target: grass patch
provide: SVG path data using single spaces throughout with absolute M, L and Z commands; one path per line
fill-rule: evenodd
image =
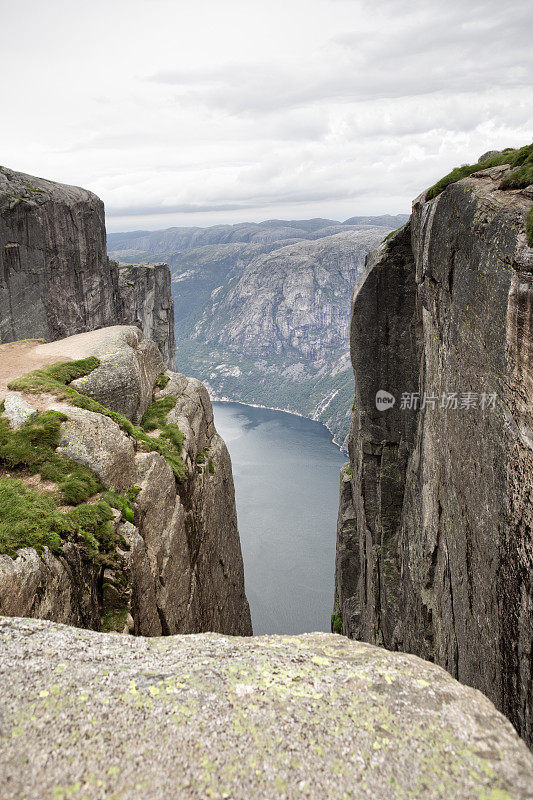
M 66 415 L 55 411 L 39 412 L 31 421 L 18 430 L 10 430 L 7 419 L 0 417 L 0 466 L 6 470 L 23 471 L 33 474 L 40 474 L 43 479 L 52 481 L 58 485 L 62 501 L 70 505 L 77 505 L 87 500 L 104 487 L 91 470 L 56 452 L 55 448 L 59 445 L 61 422 L 67 419 Z
M 159 400 L 154 401 L 148 408 L 144 414 L 141 421 L 141 425 L 146 431 L 161 430 L 167 425 L 167 418 L 168 414 L 175 406 L 177 402 L 177 397 L 173 395 L 169 395 Z
M 331 629 L 332 633 L 342 634 L 342 614 L 340 609 L 332 614 L 331 619 Z
M 197 455 L 195 460 L 197 465 L 203 465 L 206 463 L 208 454 L 208 450 L 206 449 L 202 449 L 204 450 L 199 451 Z
M 353 477 L 353 469 L 351 465 L 346 468 L 345 472 L 349 477 Z
M 118 493 L 111 489 L 106 491 L 102 495 L 102 499 L 112 507 L 120 511 L 122 515 L 123 519 L 133 524 L 134 522 L 134 503 L 137 496 L 141 490 L 140 487 L 131 487 L 131 488 L 122 493 Z
M 65 541 L 77 542 L 85 547 L 88 559 L 99 565 L 114 565 L 114 551 L 119 541 L 111 521 L 113 516 L 110 506 L 104 501 L 94 504 L 81 504 L 71 511 L 63 512 L 59 509 L 58 499 L 50 494 L 41 494 L 25 485 L 22 481 L 11 477 L 0 479 L 0 552 L 15 558 L 19 549 L 25 547 L 32 547 L 40 554 L 47 545 L 54 554 L 60 554 Z
M 181 447 L 184 438 L 177 425 L 172 424 L 164 426 L 159 437 L 150 437 L 142 426 L 135 425 L 120 413 L 112 411 L 97 401 L 81 393 L 68 384 L 74 379 L 87 375 L 100 365 L 98 359 L 91 357 L 77 361 L 56 364 L 30 372 L 11 382 L 8 387 L 11 390 L 32 393 L 46 392 L 68 402 L 74 406 L 107 416 L 117 423 L 124 432 L 136 439 L 141 450 L 159 453 L 166 459 L 174 473 L 176 480 L 181 481 L 185 477 L 186 468 L 181 456 Z
M 126 621 L 129 613 L 127 608 L 122 608 L 120 609 L 110 609 L 103 615 L 101 628 L 102 632 L 117 632 L 122 633 L 126 625 Z
M 465 165 L 454 169 L 428 190 L 425 197 L 426 201 L 430 200 L 439 195 L 447 186 L 479 171 L 504 164 L 517 169 L 514 173 L 505 177 L 500 184 L 500 189 L 513 189 L 524 188 L 533 182 L 533 144 L 517 149 L 508 149 L 484 162 L 471 165 Z
M 164 389 L 170 381 L 170 377 L 164 373 L 161 373 L 157 378 L 155 384 L 156 387 L 160 389 Z

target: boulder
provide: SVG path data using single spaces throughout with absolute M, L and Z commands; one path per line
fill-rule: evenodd
M 25 424 L 33 419 L 37 414 L 37 410 L 26 401 L 20 393 L 11 392 L 6 395 L 4 402 L 4 414 L 8 419 L 12 429 L 19 429 Z
M 90 800 L 121 796 L 133 800 L 213 798 L 286 800 L 292 798 L 391 800 L 413 797 L 440 800 L 525 800 L 532 797 L 533 757 L 509 723 L 479 691 L 462 686 L 441 668 L 411 655 L 396 653 L 329 634 L 310 634 L 294 637 L 234 638 L 211 634 L 146 639 L 83 631 L 40 620 L 0 619 L 0 716 L 3 731 L 0 764 L 3 800 L 83 797 Z

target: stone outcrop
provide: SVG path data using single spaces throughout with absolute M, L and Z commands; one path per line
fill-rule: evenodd
M 231 638 L 212 634 L 145 639 L 83 631 L 41 620 L 0 619 L 0 701 L 2 797 L 6 800 L 83 797 L 89 800 L 122 796 L 131 800 L 169 798 L 293 798 L 360 798 L 364 800 L 387 800 L 413 797 L 440 800 L 528 800 L 532 797 L 533 757 L 509 723 L 480 692 L 460 685 L 441 668 L 410 655 L 396 653 L 329 634 L 309 634 L 296 637 Z
M 28 406 L 40 411 L 55 410 L 67 415 L 62 423 L 56 452 L 89 469 L 109 489 L 119 492 L 135 490 L 130 519 L 114 509 L 113 525 L 119 542 L 111 560 L 92 561 L 84 543 L 66 542 L 58 554 L 45 547 L 41 555 L 26 546 L 14 557 L 0 555 L 0 614 L 41 617 L 78 626 L 99 629 L 101 625 L 146 636 L 211 630 L 242 635 L 251 634 L 250 614 L 244 591 L 243 566 L 237 525 L 231 463 L 225 444 L 215 430 L 208 393 L 198 381 L 167 370 L 158 348 L 135 327 L 114 326 L 47 344 L 37 344 L 31 352 L 31 365 L 96 357 L 100 365 L 86 376 L 72 381 L 70 387 L 106 407 L 111 414 L 74 406 L 72 401 L 44 391 L 36 393 L 19 391 L 7 393 L 7 407 Z M 179 426 L 184 442 L 174 454 L 183 461 L 183 475 L 177 480 L 171 464 L 161 452 L 148 450 L 134 430 L 113 417 L 113 411 L 138 424 L 151 402 L 170 396 L 176 402 L 167 415 L 167 423 Z M 44 493 L 55 490 L 45 482 L 23 477 L 29 485 Z M 25 372 L 23 356 L 18 364 L 19 374 Z
M 138 271 L 141 286 L 132 292 L 131 281 L 107 255 L 103 204 L 97 196 L 82 188 L 60 184 L 0 167 L 0 343 L 35 337 L 54 340 L 114 324 L 136 324 L 159 344 L 167 365 L 172 365 L 174 354 L 173 312 L 168 268 L 146 266 Z
M 533 428 L 532 288 L 533 250 L 526 245 L 526 218 L 531 206 L 531 189 L 502 191 L 499 184 L 510 168 L 492 167 L 455 183 L 428 203 L 423 195 L 414 202 L 411 222 L 368 257 L 366 269 L 352 296 L 351 352 L 356 381 L 355 403 L 349 442 L 350 464 L 342 473 L 338 536 L 335 607 L 347 635 L 420 655 L 445 667 L 458 680 L 482 690 L 511 720 L 527 741 L 533 742 L 533 650 L 532 542 Z M 381 389 L 395 397 L 395 404 L 376 407 L 376 395 Z M 413 392 L 421 397 L 413 409 Z
M 119 290 L 124 306 L 123 321 L 128 324 L 137 325 L 147 337 L 155 341 L 166 363 L 172 368 L 176 349 L 174 330 L 174 307 L 171 290 L 171 279 L 169 267 L 164 263 L 146 263 L 142 264 L 118 264 Z

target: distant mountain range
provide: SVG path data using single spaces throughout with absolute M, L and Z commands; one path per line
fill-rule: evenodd
M 408 215 L 353 217 L 343 223 L 331 219 L 281 220 L 197 228 L 170 228 L 165 230 L 108 234 L 108 255 L 122 262 L 165 261 L 170 264 L 175 311 L 178 369 L 207 383 L 214 397 L 286 409 L 319 420 L 330 428 L 338 445 L 346 443 L 353 395 L 353 374 L 349 358 L 348 337 L 351 292 L 364 266 L 365 255 L 390 232 L 406 222 Z

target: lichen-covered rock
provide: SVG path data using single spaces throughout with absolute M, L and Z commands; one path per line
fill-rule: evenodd
M 136 485 L 137 473 L 135 466 L 135 451 L 133 439 L 126 435 L 109 417 L 79 408 L 69 408 L 66 421 L 61 424 L 61 437 L 57 450 L 77 463 L 89 468 L 101 479 L 104 484 L 120 491 Z
M 35 417 L 37 413 L 36 409 L 24 400 L 20 393 L 10 392 L 4 397 L 4 414 L 8 419 L 12 428 L 16 430 L 21 428 L 25 424 Z
M 212 634 L 145 639 L 82 631 L 44 621 L 5 619 L 0 620 L 0 700 L 2 797 L 6 800 L 56 800 L 76 797 L 97 800 L 119 795 L 132 800 L 168 798 L 273 798 L 357 798 L 361 800 L 451 800 L 525 800 L 533 796 L 533 757 L 511 725 L 480 692 L 460 685 L 441 668 L 410 655 L 394 653 L 334 635 L 312 634 L 295 637 L 230 638 Z
M 116 262 L 107 257 L 103 202 L 95 195 L 79 187 L 64 185 L 0 167 L 0 344 L 37 336 L 53 340 L 115 324 L 134 324 L 156 341 L 167 364 L 172 364 L 175 353 L 173 309 L 168 265 L 139 265 L 135 275 L 120 271 Z
M 344 632 L 353 637 L 412 652 L 441 664 L 461 681 L 480 689 L 506 714 L 529 742 L 533 742 L 533 556 L 531 491 L 533 484 L 533 311 L 533 250 L 526 245 L 526 218 L 531 206 L 531 189 L 502 191 L 499 184 L 510 168 L 504 166 L 489 168 L 454 184 L 428 203 L 423 195 L 415 201 L 411 222 L 369 257 L 367 268 L 353 296 L 351 350 L 356 382 L 355 406 L 350 437 L 351 487 L 341 497 L 335 608 L 342 610 Z M 386 390 L 397 398 L 394 407 L 376 409 L 377 390 Z M 356 544 L 347 552 L 343 519 L 352 516 Z
M 97 568 L 82 543 L 65 545 L 60 555 L 26 549 L 14 560 L 7 556 L 0 557 L 0 611 L 11 616 L 35 616 L 98 629 L 130 630 L 144 636 L 212 630 L 232 634 L 252 634 L 249 608 L 244 591 L 244 574 L 237 523 L 231 463 L 227 449 L 215 430 L 211 405 L 205 388 L 197 381 L 169 371 L 166 389 L 159 390 L 155 381 L 164 366 L 157 347 L 133 327 L 111 327 L 31 349 L 32 364 L 51 359 L 99 357 L 100 365 L 87 376 L 69 384 L 101 403 L 138 420 L 156 393 L 159 400 L 172 393 L 175 404 L 167 420 L 183 428 L 184 444 L 180 455 L 185 465 L 181 482 L 162 453 L 145 451 L 150 441 L 140 428 L 126 433 L 112 417 L 70 405 L 65 400 L 46 393 L 26 394 L 25 401 L 32 410 L 60 410 L 68 418 L 60 423 L 58 453 L 91 470 L 109 490 L 134 492 L 127 522 L 117 505 L 112 523 L 122 545 Z M 54 488 L 37 483 L 31 484 L 43 492 Z M 146 437 L 143 444 L 137 437 L 139 431 Z M 23 357 L 17 367 L 24 373 Z M 70 549 L 77 557 L 66 558 Z
M 171 290 L 171 277 L 168 265 L 164 263 L 124 264 L 118 263 L 119 291 L 124 304 L 123 319 L 125 323 L 135 325 L 141 329 L 146 337 L 155 341 L 167 366 L 173 368 L 176 348 L 174 330 L 174 307 Z
M 99 358 L 100 366 L 89 374 L 72 382 L 72 386 L 82 393 L 97 400 L 111 410 L 121 413 L 129 419 L 138 422 L 151 402 L 156 378 L 165 368 L 162 357 L 155 343 L 144 336 L 138 328 L 131 326 L 116 326 L 109 329 L 109 335 L 91 349 L 91 354 Z

